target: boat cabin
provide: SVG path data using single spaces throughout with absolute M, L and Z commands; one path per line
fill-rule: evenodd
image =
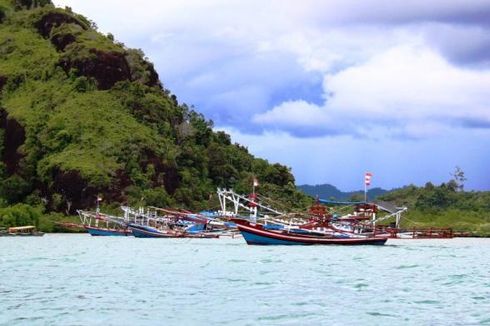
M 8 228 L 8 233 L 12 235 L 30 235 L 37 234 L 36 227 L 34 226 L 21 226 L 19 227 L 12 227 Z

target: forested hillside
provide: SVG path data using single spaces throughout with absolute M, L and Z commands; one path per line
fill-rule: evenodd
M 461 169 L 457 168 L 453 178 L 437 186 L 428 181 L 422 188 L 412 185 L 389 191 L 378 188 L 372 189 L 367 200 L 376 200 L 387 201 L 402 207 L 402 206 L 409 208 L 403 215 L 401 227 L 406 228 L 449 227 L 457 231 L 469 232 L 474 235 L 483 236 L 490 236 L 490 192 L 478 191 L 464 191 L 464 173 Z M 324 184 L 315 186 L 307 185 L 298 186 L 302 191 L 314 197 L 318 195 L 321 199 L 330 199 L 344 201 L 364 201 L 362 192 L 342 192 L 332 185 Z M 391 224 L 394 220 L 384 220 L 384 224 Z
M 412 185 L 388 193 L 378 198 L 395 203 L 400 206 L 404 206 L 408 207 L 408 211 L 404 215 L 404 219 L 402 223 L 402 227 L 450 227 L 457 231 L 468 231 L 480 236 L 490 236 L 490 192 L 463 191 L 462 184 L 453 179 L 448 182 L 437 186 L 429 182 L 423 187 L 419 187 Z
M 233 187 L 239 192 L 249 192 L 254 175 L 261 181 L 260 191 L 280 199 L 294 206 L 304 206 L 307 197 L 295 189 L 293 176 L 287 167 L 252 156 L 245 147 L 232 143 L 228 134 L 213 131 L 213 124 L 191 107 L 182 103 L 162 83 L 153 65 L 141 50 L 128 48 L 115 40 L 113 34 L 104 35 L 98 32 L 95 23 L 67 8 L 56 8 L 47 0 L 0 0 L 0 205 L 5 212 L 35 210 L 45 212 L 60 212 L 72 215 L 76 209 L 93 207 L 97 196 L 102 195 L 104 205 L 116 206 L 121 203 L 133 205 L 177 206 L 192 209 L 206 208 L 216 204 L 214 193 L 217 187 Z M 3 225 L 19 224 L 14 221 L 18 213 Z

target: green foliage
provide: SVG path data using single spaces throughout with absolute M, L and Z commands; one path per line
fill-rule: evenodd
M 360 193 L 354 193 L 356 194 L 352 194 L 349 198 L 349 201 L 356 202 L 364 201 L 364 194 Z
M 126 53 L 126 59 L 131 71 L 131 80 L 136 81 L 142 84 L 149 84 L 152 78 L 153 64 L 149 63 L 141 49 L 127 49 L 125 53 Z M 112 34 L 108 34 L 108 39 L 114 42 L 114 37 Z
M 97 32 L 95 23 L 69 9 L 55 8 L 46 1 L 25 1 L 21 3 L 22 10 L 14 11 L 10 3 L 0 0 L 0 6 L 5 18 L 0 27 L 0 73 L 8 80 L 0 96 L 0 106 L 5 109 L 9 119 L 15 120 L 24 128 L 26 142 L 14 150 L 21 156 L 14 173 L 7 175 L 4 162 L 0 162 L 0 200 L 7 205 L 25 201 L 33 206 L 44 205 L 51 211 L 73 213 L 74 209 L 92 207 L 94 195 L 101 194 L 108 199 L 108 207 L 117 207 L 119 203 L 161 206 L 175 206 L 191 209 L 209 208 L 214 202 L 213 195 L 217 187 L 233 187 L 242 192 L 249 192 L 253 176 L 259 177 L 263 193 L 282 199 L 283 204 L 298 207 L 304 205 L 310 200 L 294 188 L 294 179 L 287 167 L 255 158 L 243 146 L 232 144 L 228 134 L 213 131 L 213 123 L 185 104 L 179 104 L 175 95 L 163 88 L 153 67 L 141 50 L 127 49 L 110 35 L 106 36 Z M 99 90 L 100 76 L 105 76 L 107 67 L 126 71 L 111 89 Z M 56 224 L 50 223 L 48 215 L 41 219 L 45 230 L 56 230 Z M 4 132 L 0 129 L 0 141 Z
M 39 226 L 39 221 L 42 214 L 42 209 L 37 207 L 33 207 L 29 205 L 25 204 L 16 204 L 16 205 L 0 208 L 0 226 L 5 228 L 9 227 L 18 226 L 33 225 L 37 227 Z
M 52 4 L 51 0 L 15 0 L 16 9 L 18 10 L 25 9 L 31 9 L 41 7 Z
M 27 194 L 28 194 L 31 189 L 30 183 L 23 178 L 17 175 L 13 175 L 9 177 L 5 177 L 0 179 L 0 197 L 4 199 L 9 203 L 14 203 L 22 201 Z
M 431 183 L 427 183 L 424 187 L 409 186 L 386 194 L 380 197 L 381 200 L 391 201 L 399 205 L 408 207 L 408 212 L 404 214 L 405 219 L 402 219 L 402 227 L 450 227 L 458 231 L 470 231 L 476 234 L 483 235 L 490 235 L 488 228 L 488 224 L 490 221 L 490 192 L 470 192 L 456 191 L 459 189 L 453 179 L 447 183 L 444 183 L 439 186 L 435 186 Z
M 0 0 L 0 6 L 6 9 L 8 8 L 12 8 L 13 6 L 13 1 L 11 0 Z
M 0 4 L 0 23 L 2 23 L 6 17 L 7 15 L 7 8 L 6 8 Z
M 39 222 L 37 227 L 39 231 L 46 232 L 57 232 L 68 233 L 79 232 L 83 230 L 79 231 L 64 227 L 62 223 L 70 223 L 77 224 L 81 222 L 78 216 L 67 216 L 61 213 L 52 212 L 48 214 L 42 214 L 39 218 Z
M 127 187 L 128 197 L 128 204 L 137 207 L 145 206 L 164 207 L 169 207 L 175 205 L 175 201 L 172 197 L 168 195 L 164 188 L 157 188 L 143 189 L 139 187 Z M 119 208 L 117 208 L 117 214 L 119 214 Z
M 439 210 L 448 208 L 453 202 L 455 198 L 454 193 L 452 188 L 442 187 L 443 186 L 429 190 L 421 191 L 418 197 L 416 202 L 415 207 L 424 210 Z
M 38 34 L 34 30 L 24 29 L 20 29 L 16 27 L 3 24 L 0 27 L 0 70 L 2 75 L 8 77 L 9 82 L 7 86 L 7 90 L 13 90 L 20 86 L 23 81 L 30 78 L 37 80 L 43 79 L 49 71 L 52 71 L 56 64 L 58 59 L 58 55 L 52 46 L 46 46 L 46 41 Z

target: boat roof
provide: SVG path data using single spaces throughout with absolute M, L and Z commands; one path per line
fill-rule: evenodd
M 9 231 L 11 231 L 26 230 L 35 229 L 35 226 L 21 226 L 19 227 L 11 227 L 10 226 Z
M 368 202 L 362 201 L 341 201 L 331 200 L 321 199 L 322 198 L 318 199 L 319 202 L 324 204 L 339 205 L 352 205 L 361 204 L 365 204 Z
M 324 204 L 331 205 L 349 205 L 368 204 L 372 204 L 376 205 L 379 209 L 383 210 L 389 213 L 394 213 L 399 211 L 403 208 L 402 207 L 398 207 L 392 203 L 384 201 L 376 200 L 372 202 L 358 201 L 338 201 L 334 200 L 318 199 L 319 202 Z

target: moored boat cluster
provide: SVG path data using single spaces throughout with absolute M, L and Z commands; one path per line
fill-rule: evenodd
M 234 236 L 237 231 L 234 223 L 229 222 L 219 216 L 213 216 L 213 214 L 200 213 L 196 213 L 180 210 L 175 210 L 153 207 L 142 208 L 134 209 L 130 207 L 122 206 L 121 208 L 124 213 L 123 217 L 100 213 L 98 210 L 94 212 L 88 211 L 78 211 L 84 228 L 93 236 L 133 236 L 139 238 L 218 238 L 224 236 Z
M 123 216 L 117 216 L 101 213 L 98 208 L 95 212 L 79 211 L 83 226 L 92 236 L 133 236 L 139 238 L 217 238 L 226 236 L 233 237 L 241 235 L 249 245 L 323 245 L 327 244 L 350 245 L 382 245 L 390 238 L 414 238 L 429 237 L 433 238 L 450 237 L 447 233 L 436 231 L 430 233 L 412 230 L 405 232 L 397 227 L 405 208 L 386 208 L 390 204 L 361 202 L 353 203 L 340 203 L 354 208 L 350 213 L 341 215 L 332 212 L 324 205 L 333 203 L 319 200 L 305 213 L 283 213 L 265 204 L 257 194 L 245 196 L 237 194 L 231 190 L 217 189 L 222 210 L 215 211 L 191 212 L 187 210 L 149 207 L 135 209 L 130 207 L 122 206 Z M 389 226 L 380 226 L 376 224 L 389 218 L 394 218 L 396 222 Z M 377 216 L 381 209 L 385 214 Z

